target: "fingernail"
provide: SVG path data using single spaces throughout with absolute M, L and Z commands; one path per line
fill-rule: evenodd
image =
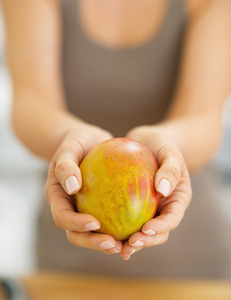
M 171 189 L 171 185 L 169 181 L 165 179 L 162 179 L 159 184 L 157 188 L 157 191 L 163 195 L 163 196 L 167 197 L 169 194 Z
M 129 253 L 126 254 L 132 255 L 136 250 L 137 249 L 134 249 Z
M 78 182 L 76 177 L 75 176 L 71 176 L 67 178 L 65 182 L 65 187 L 68 194 L 72 194 L 73 192 L 78 190 L 80 186 Z
M 90 223 L 89 223 L 85 225 L 85 229 L 89 230 L 90 231 L 96 230 L 100 228 L 99 224 L 98 226 L 97 223 L 93 222 L 92 222 Z
M 124 254 L 129 255 L 131 256 L 135 251 L 136 253 L 136 249 L 132 249 L 134 250 L 131 250 L 131 252 L 126 252 L 122 251 Z
M 150 229 L 145 231 L 143 230 L 141 231 L 147 235 L 151 235 L 150 236 L 157 234 L 156 233 L 154 230 Z
M 109 248 L 109 252 L 114 253 L 120 253 L 121 251 L 116 249 L 115 247 L 110 249 Z
M 126 258 L 123 257 L 124 260 L 129 260 L 130 258 L 130 256 Z
M 114 248 L 114 245 L 108 241 L 104 241 L 106 242 L 102 242 L 100 245 L 100 248 L 105 250 L 108 249 Z
M 132 244 L 130 242 L 130 245 L 136 247 L 140 247 L 144 245 L 144 243 L 142 241 L 138 240 L 136 242 Z

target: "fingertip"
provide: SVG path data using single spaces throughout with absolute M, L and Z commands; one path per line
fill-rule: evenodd
M 87 214 L 81 213 L 77 213 L 75 219 L 75 223 L 77 231 L 82 232 L 87 232 L 96 231 L 101 228 L 101 225 L 99 221 L 94 216 Z
M 121 252 L 123 245 L 124 244 L 120 241 L 116 241 L 116 246 L 115 247 L 116 251 Z
M 142 229 L 142 232 L 146 235 L 151 236 L 156 235 L 156 231 L 155 231 L 152 229 L 148 229 L 146 230 Z
M 121 256 L 125 261 L 129 260 L 131 256 L 123 253 Z
M 155 222 L 159 219 L 156 218 L 154 218 L 150 220 L 144 224 L 141 230 L 141 231 L 144 235 L 151 236 L 159 234 L 158 222 Z
M 111 254 L 114 253 L 114 254 L 119 253 L 121 252 L 122 248 L 123 245 L 121 241 L 116 241 L 116 243 L 114 247 L 115 248 L 112 248 L 108 250 Z
M 66 179 L 64 184 L 64 188 L 67 193 L 67 194 L 72 195 L 75 193 L 77 193 L 80 189 L 80 185 L 76 177 L 76 176 L 71 175 L 73 176 L 70 176 Z
M 130 246 L 138 248 L 139 247 L 143 247 L 144 246 L 144 242 L 140 240 L 137 240 L 134 242 L 129 241 L 129 244 Z
M 165 179 L 161 179 L 156 188 L 156 191 L 162 195 L 162 196 L 166 197 L 170 194 L 172 186 L 169 180 Z
M 95 222 L 89 222 L 91 223 L 87 223 L 85 226 L 85 229 L 88 231 L 94 231 L 100 229 L 100 225 Z
M 108 240 L 101 242 L 100 245 L 99 244 L 101 250 L 107 250 L 111 249 L 115 247 L 114 243 L 111 241 Z

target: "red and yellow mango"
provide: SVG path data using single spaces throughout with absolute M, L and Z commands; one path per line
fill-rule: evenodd
M 80 168 L 82 175 L 82 188 L 76 195 L 76 205 L 78 212 L 94 215 L 99 221 L 102 227 L 96 231 L 111 235 L 117 240 L 124 240 L 128 239 L 130 235 L 138 231 L 142 228 L 143 224 L 153 217 L 158 206 L 158 202 L 154 188 L 154 177 L 158 168 L 158 164 L 151 151 L 136 141 L 125 138 L 115 138 L 102 143 L 90 151 L 81 163 Z

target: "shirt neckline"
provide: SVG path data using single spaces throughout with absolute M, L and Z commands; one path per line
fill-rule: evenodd
M 136 46 L 120 47 L 112 47 L 105 45 L 90 38 L 85 32 L 80 21 L 79 10 L 80 1 L 76 1 L 75 10 L 75 24 L 78 28 L 79 30 L 78 31 L 82 39 L 92 47 L 95 49 L 93 50 L 98 50 L 106 52 L 119 53 L 123 52 L 125 53 L 129 52 L 140 51 L 150 47 L 154 43 L 161 37 L 163 32 L 164 32 L 168 22 L 167 21 L 169 18 L 171 10 L 171 7 L 173 3 L 173 0 L 168 0 L 167 8 L 164 16 L 160 26 L 156 33 L 150 38 L 145 42 L 141 44 Z

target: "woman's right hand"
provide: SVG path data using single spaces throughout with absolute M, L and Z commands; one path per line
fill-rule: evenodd
M 80 190 L 82 183 L 81 173 L 79 167 L 79 165 L 84 156 L 94 147 L 104 141 L 112 138 L 112 135 L 108 132 L 95 126 L 89 125 L 83 125 L 76 130 L 68 132 L 50 162 L 45 190 L 46 198 L 50 206 L 52 215 L 55 223 L 58 227 L 65 230 L 68 239 L 70 243 L 76 246 L 89 248 L 99 250 L 108 254 L 121 252 L 122 246 L 122 242 L 116 241 L 113 237 L 106 234 L 90 232 L 100 228 L 100 223 L 96 218 L 90 215 L 76 212 L 72 194 L 73 195 Z

